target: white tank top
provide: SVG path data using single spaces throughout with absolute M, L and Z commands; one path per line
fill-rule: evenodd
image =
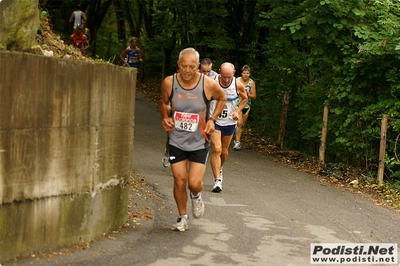
M 82 15 L 82 11 L 74 11 L 74 24 L 73 28 L 76 29 L 77 25 L 80 24 L 81 24 Z
M 225 93 L 227 97 L 227 101 L 223 110 L 220 115 L 217 119 L 216 122 L 219 126 L 223 126 L 236 125 L 237 121 L 233 119 L 231 115 L 236 109 L 236 107 L 239 103 L 239 98 L 238 96 L 236 82 L 237 82 L 235 77 L 234 76 L 230 85 L 226 87 L 221 86 L 220 81 L 220 75 L 218 74 L 215 79 L 221 87 Z M 217 101 L 213 100 L 210 105 L 211 109 L 210 115 L 213 114 L 216 102 Z

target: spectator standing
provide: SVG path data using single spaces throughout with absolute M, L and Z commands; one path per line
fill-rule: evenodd
M 226 62 L 221 65 L 220 73 L 215 79 L 223 90 L 228 98 L 225 106 L 215 123 L 215 131 L 211 134 L 212 153 L 210 161 L 214 178 L 214 183 L 212 192 L 218 192 L 222 191 L 223 173 L 223 166 L 228 157 L 228 149 L 234 133 L 235 131 L 240 112 L 242 111 L 247 101 L 247 96 L 244 85 L 240 82 L 237 82 L 234 76 L 235 72 L 235 68 L 232 63 Z M 239 104 L 239 96 L 240 96 L 242 100 Z M 213 106 L 211 106 L 211 113 L 213 110 Z
M 139 47 L 137 47 L 138 42 L 138 38 L 136 37 L 132 37 L 130 41 L 130 46 L 129 46 L 120 54 L 120 58 L 123 62 L 124 65 L 128 67 L 138 68 L 138 62 L 143 62 L 141 52 Z
M 82 25 L 82 19 L 83 19 L 87 20 L 85 12 L 82 11 L 81 8 L 80 4 L 77 4 L 76 9 L 76 10 L 72 12 L 70 17 L 69 22 L 72 23 L 73 21 L 73 30 L 75 30 L 77 26 L 78 25 Z
M 255 81 L 250 78 L 251 74 L 251 69 L 248 65 L 244 65 L 242 68 L 241 77 L 237 78 L 237 80 L 245 85 L 246 92 L 248 96 L 248 100 L 240 115 L 240 120 L 239 118 L 238 126 L 235 132 L 235 137 L 233 149 L 237 151 L 241 149 L 241 138 L 242 134 L 250 113 L 251 105 L 251 100 L 255 100 L 256 98 L 256 85 Z
M 220 87 L 214 80 L 207 78 L 202 74 L 198 72 L 199 66 L 199 54 L 194 48 L 186 48 L 180 52 L 178 60 L 178 73 L 167 77 L 163 80 L 161 88 L 162 94 L 160 109 L 162 120 L 161 125 L 164 131 L 169 132 L 169 159 L 174 180 L 174 187 L 173 192 L 179 214 L 177 222 L 170 228 L 175 231 L 185 231 L 188 227 L 188 215 L 186 209 L 188 197 L 187 188 L 192 202 L 192 214 L 194 218 L 200 218 L 204 212 L 204 204 L 202 200 L 201 193 L 203 186 L 203 179 L 210 146 L 209 135 L 213 133 L 214 129 L 214 122 L 225 106 L 226 96 Z M 213 98 L 215 102 L 214 112 L 208 117 L 209 103 Z M 169 113 L 172 109 L 172 115 Z

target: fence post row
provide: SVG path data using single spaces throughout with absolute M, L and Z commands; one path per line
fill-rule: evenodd
M 378 181 L 380 184 L 383 183 L 384 171 L 384 162 L 386 151 L 386 141 L 387 131 L 388 119 L 388 115 L 383 114 L 382 117 L 381 127 L 380 144 L 379 157 L 378 172 L 377 177 L 378 175 Z M 319 151 L 319 161 L 321 165 L 325 164 L 326 143 L 328 128 L 328 118 L 329 108 L 328 106 L 324 106 L 323 119 L 323 121 L 321 133 L 321 141 Z

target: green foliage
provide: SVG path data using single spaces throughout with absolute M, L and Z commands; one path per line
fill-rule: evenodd
M 329 103 L 330 108 L 328 144 L 328 158 L 333 161 L 350 163 L 368 168 L 377 165 L 380 129 L 380 117 L 384 114 L 399 118 L 399 79 L 397 74 L 399 68 L 399 10 L 397 2 L 385 0 L 381 1 L 365 1 L 351 0 L 315 1 L 271 1 L 269 11 L 260 12 L 259 26 L 268 28 L 269 34 L 265 39 L 263 54 L 268 60 L 269 73 L 275 73 L 271 88 L 278 92 L 289 88 L 292 92 L 290 101 L 293 120 L 288 119 L 285 143 L 293 146 L 291 139 L 297 139 L 301 135 L 300 142 L 310 147 L 315 147 L 315 151 L 309 150 L 300 144 L 295 147 L 316 155 L 319 141 L 322 122 L 322 112 L 324 103 Z M 396 119 L 392 124 L 392 129 L 398 129 L 400 124 Z M 270 116 L 270 110 L 261 110 L 263 116 Z M 389 130 L 388 138 L 393 138 L 396 133 Z M 393 146 L 388 145 L 388 154 L 392 153 Z M 283 89 L 282 84 L 288 87 Z
M 120 42 L 118 38 L 117 31 L 117 23 L 115 15 L 113 13 L 113 7 L 111 7 L 110 10 L 104 18 L 104 26 L 99 28 L 99 31 L 96 38 L 97 42 L 97 57 L 99 57 L 106 61 L 111 61 L 109 60 L 114 59 L 113 63 L 120 65 L 122 64 L 121 59 L 120 61 L 119 56 L 123 51 L 129 44 L 125 44 Z M 137 45 L 140 47 L 140 44 Z
M 274 76 L 266 69 L 261 69 L 256 72 L 252 71 L 252 78 L 256 80 L 257 92 L 257 100 L 252 101 L 252 105 L 251 114 L 248 122 L 254 130 L 262 133 L 268 136 L 273 136 L 273 139 L 277 137 L 279 129 L 279 125 L 280 113 L 275 110 L 279 110 L 282 102 L 283 91 L 279 92 L 273 89 L 273 80 Z

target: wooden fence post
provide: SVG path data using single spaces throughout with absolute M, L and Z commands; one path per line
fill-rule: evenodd
M 387 131 L 388 115 L 383 114 L 385 115 L 382 116 L 381 129 L 380 148 L 379 155 L 378 174 L 378 181 L 380 184 L 383 183 L 384 169 L 384 162 L 386 151 L 386 137 Z
M 287 116 L 287 111 L 289 103 L 289 93 L 287 90 L 284 94 L 283 98 L 281 115 L 280 124 L 280 128 L 277 143 L 277 144 L 282 150 L 284 137 L 285 131 L 286 122 Z
M 325 160 L 326 144 L 327 135 L 328 127 L 328 118 L 329 108 L 328 106 L 324 106 L 323 119 L 322 129 L 321 136 L 321 141 L 319 151 L 319 160 L 321 164 L 325 164 Z

